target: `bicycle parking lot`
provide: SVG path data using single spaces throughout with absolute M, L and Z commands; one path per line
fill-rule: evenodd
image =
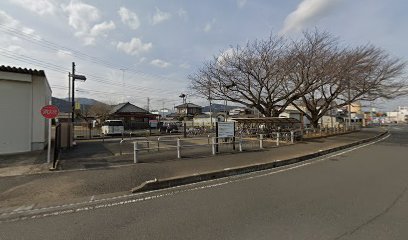
M 341 128 L 301 129 L 280 129 L 280 131 L 265 133 L 265 129 L 259 129 L 259 132 L 252 129 L 236 129 L 235 137 L 227 138 L 217 137 L 209 128 L 205 134 L 195 135 L 190 131 L 184 138 L 184 135 L 179 133 L 175 134 L 166 134 L 157 136 L 135 137 L 131 134 L 123 137 L 104 139 L 80 140 L 75 148 L 65 151 L 61 154 L 60 165 L 59 169 L 69 169 L 78 168 L 80 164 L 86 168 L 102 167 L 116 165 L 136 164 L 154 162 L 173 161 L 179 159 L 192 159 L 217 155 L 222 154 L 238 154 L 241 152 L 259 151 L 291 145 L 304 139 L 311 139 L 336 135 L 359 130 L 354 127 L 349 129 Z

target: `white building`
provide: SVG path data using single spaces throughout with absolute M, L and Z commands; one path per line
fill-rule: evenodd
M 161 116 L 162 118 L 166 117 L 171 114 L 175 112 L 167 108 L 162 108 L 158 110 L 152 110 L 151 113 L 154 114 Z
M 398 110 L 391 112 L 387 112 L 387 121 L 389 122 L 406 123 L 408 122 L 408 106 L 400 106 L 399 105 Z
M 48 127 L 47 120 L 41 115 L 40 111 L 43 106 L 48 105 L 51 98 L 51 89 L 43 70 L 24 69 L 20 68 L 5 66 L 0 66 L 0 154 L 14 153 L 21 152 L 25 152 L 43 149 L 47 143 L 47 136 Z
M 192 121 L 194 126 L 199 126 L 210 127 L 212 122 L 213 127 L 214 125 L 215 127 L 216 122 L 224 122 L 225 120 L 225 115 L 221 113 L 215 113 L 210 116 L 209 114 L 202 114 L 194 116 L 193 121 Z

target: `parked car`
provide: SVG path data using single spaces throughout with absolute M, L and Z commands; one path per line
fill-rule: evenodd
M 108 135 L 119 135 L 123 134 L 124 130 L 124 125 L 122 120 L 107 120 L 102 124 L 102 128 L 101 129 L 103 134 Z
M 179 132 L 178 131 L 178 126 L 174 124 L 166 124 L 168 125 L 164 125 L 160 127 L 160 132 L 171 133 Z

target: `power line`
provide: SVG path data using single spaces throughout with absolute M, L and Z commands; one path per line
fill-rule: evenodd
M 122 96 L 123 94 L 119 92 L 108 92 L 104 91 L 87 89 L 81 88 L 77 88 L 78 93 L 79 92 L 88 93 L 102 94 L 106 96 L 106 94 L 116 95 L 118 96 Z M 69 87 L 58 85 L 53 85 L 50 87 L 63 90 L 67 90 L 68 88 Z M 131 98 L 143 100 L 144 102 L 145 98 L 143 97 L 142 97 L 131 96 Z M 179 100 L 175 100 L 166 98 L 163 100 L 166 100 L 168 102 L 174 102 Z M 161 101 L 164 99 L 162 98 L 154 98 L 152 99 L 157 99 L 157 101 Z M 151 99 L 153 98 L 148 98 Z
M 83 53 L 80 51 L 60 45 L 42 38 L 36 38 L 31 34 L 29 34 L 22 32 L 18 29 L 8 26 L 4 24 L 0 23 L 0 29 L 10 35 L 13 35 L 21 38 L 27 41 L 37 45 L 54 51 L 58 51 L 62 50 L 66 51 L 68 55 L 75 56 L 83 60 L 88 61 L 100 65 L 113 69 L 118 70 L 122 68 L 126 68 L 125 66 L 119 65 L 114 64 L 104 59 L 96 57 Z M 161 75 L 153 74 L 148 74 L 135 69 L 136 68 L 129 68 L 128 66 L 127 71 L 131 73 L 141 75 L 145 77 L 154 77 L 164 79 L 174 80 Z
M 21 54 L 17 54 L 9 50 L 0 47 L 0 55 L 19 61 L 47 68 L 50 70 L 61 73 L 66 73 L 70 71 L 68 69 L 61 66 L 40 60 L 26 56 Z M 109 85 L 111 88 L 112 86 L 119 87 L 124 86 L 124 84 L 115 82 L 106 78 L 94 75 L 89 73 L 79 72 L 79 73 L 87 76 L 92 77 L 92 81 L 95 82 Z M 142 87 L 131 84 L 126 84 L 126 88 L 128 89 L 142 91 L 151 91 L 159 93 L 175 94 L 173 93 L 175 92 L 163 90 L 145 87 Z

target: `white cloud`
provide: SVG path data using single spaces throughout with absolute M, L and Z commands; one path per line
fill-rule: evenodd
M 41 39 L 40 36 L 36 35 L 34 29 L 29 28 L 22 25 L 21 25 L 19 21 L 15 19 L 4 11 L 0 10 L 0 24 L 5 27 L 8 28 L 14 32 L 15 31 L 20 32 L 25 35 L 30 35 L 30 37 L 32 37 L 36 39 Z M 8 38 L 12 40 L 14 39 L 17 40 L 20 38 L 14 36 L 10 37 L 9 37 L 5 35 L 1 37 L 4 38 L 2 39 Z
M 246 5 L 247 1 L 248 0 L 237 0 L 237 4 L 239 8 L 242 8 Z
M 68 24 L 80 33 L 84 33 L 87 32 L 90 27 L 90 24 L 100 19 L 100 15 L 99 10 L 95 7 L 94 6 L 77 1 L 72 0 L 69 5 L 65 6 L 63 6 L 63 10 L 68 13 Z
M 106 32 L 112 30 L 116 28 L 115 23 L 114 25 L 113 21 L 107 22 L 106 21 L 99 24 L 94 25 L 91 29 L 90 31 L 90 35 L 93 36 L 106 36 Z
M 211 22 L 207 22 L 204 27 L 203 30 L 204 32 L 208 32 L 212 30 L 212 28 L 216 21 L 214 18 Z
M 74 35 L 83 39 L 85 45 L 89 45 L 94 44 L 97 37 L 102 36 L 107 36 L 107 31 L 115 29 L 115 25 L 112 21 L 108 22 L 105 21 L 99 24 L 95 24 L 100 18 L 100 14 L 98 9 L 93 6 L 79 1 L 71 0 L 70 4 L 62 7 L 63 11 L 68 14 L 68 24 L 76 31 Z
M 0 11 L 0 24 L 1 24 L 7 27 L 12 27 L 14 28 L 18 26 L 19 24 L 19 22 L 15 19 L 9 15 L 5 12 L 1 10 Z
M 139 28 L 140 24 L 139 18 L 138 17 L 135 13 L 124 7 L 121 7 L 118 11 L 118 13 L 120 17 L 122 22 L 130 27 L 130 28 L 135 30 L 135 29 Z
M 152 22 L 153 25 L 155 25 L 167 20 L 171 18 L 171 14 L 170 13 L 161 11 L 159 8 L 156 8 L 156 12 L 153 17 Z
M 17 5 L 35 13 L 39 15 L 52 14 L 54 14 L 56 10 L 56 5 L 54 1 L 55 0 L 11 0 L 9 1 Z
M 151 61 L 151 64 L 157 67 L 164 68 L 169 67 L 171 64 L 170 63 L 163 60 L 157 59 L 155 59 Z
M 287 33 L 294 32 L 301 30 L 306 26 L 312 24 L 316 22 L 323 17 L 328 15 L 337 5 L 341 0 L 303 0 L 298 6 L 296 10 L 289 14 L 284 21 L 284 25 L 280 33 L 283 34 Z
M 142 43 L 142 41 L 138 38 L 134 37 L 136 38 L 132 38 L 130 42 L 118 42 L 117 46 L 117 50 L 118 49 L 130 55 L 135 55 L 140 54 L 140 53 L 149 51 L 152 47 L 152 43 Z

